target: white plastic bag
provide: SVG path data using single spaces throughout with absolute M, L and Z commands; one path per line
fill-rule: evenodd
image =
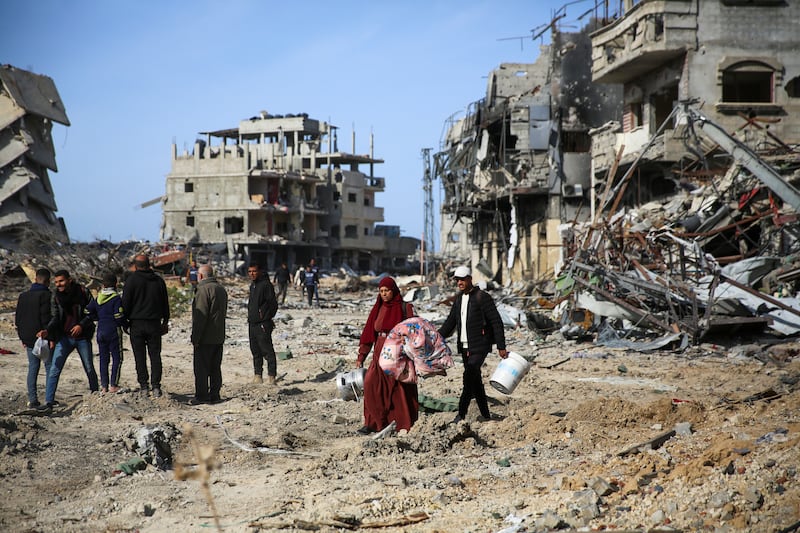
M 32 350 L 33 355 L 43 361 L 49 360 L 51 354 L 50 351 L 49 343 L 46 339 L 42 338 L 37 338 Z

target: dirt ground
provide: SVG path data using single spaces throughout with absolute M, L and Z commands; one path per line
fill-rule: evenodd
M 174 317 L 164 348 L 163 398 L 140 398 L 136 391 L 135 372 L 127 338 L 121 394 L 89 394 L 78 354 L 70 355 L 56 395 L 61 403 L 49 417 L 25 414 L 27 361 L 13 330 L 13 308 L 0 312 L 0 347 L 17 353 L 0 356 L 0 531 L 210 531 L 219 526 L 226 531 L 343 531 L 361 529 L 410 532 L 591 530 L 786 531 L 800 520 L 800 445 L 799 343 L 791 342 L 742 346 L 749 340 L 732 338 L 683 351 L 639 353 L 536 336 L 526 329 L 506 330 L 509 348 L 535 361 L 532 369 L 510 396 L 489 387 L 489 378 L 499 361 L 495 351 L 483 369 L 491 410 L 503 420 L 478 421 L 474 402 L 466 421 L 452 425 L 453 412 L 423 412 L 413 430 L 379 438 L 358 435 L 363 404 L 340 399 L 334 375 L 354 368 L 359 333 L 374 299 L 374 293 L 324 293 L 323 309 L 307 309 L 295 291 L 279 313 L 274 340 L 277 351 L 291 351 L 292 358 L 278 361 L 278 385 L 254 385 L 245 322 L 246 284 L 227 284 L 231 298 L 223 367 L 223 403 L 191 407 L 193 377 L 188 315 Z M 419 393 L 445 406 L 461 392 L 461 363 L 444 375 L 420 382 Z M 431 303 L 416 306 L 424 317 L 444 317 L 447 308 Z M 141 455 L 149 462 L 129 475 L 120 469 Z M 168 446 L 157 447 L 144 440 L 146 436 L 161 437 Z M 39 376 L 40 400 L 44 397 L 44 374 Z M 172 460 L 172 467 L 158 468 L 159 462 Z

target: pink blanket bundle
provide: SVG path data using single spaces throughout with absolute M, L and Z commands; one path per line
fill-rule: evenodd
M 399 381 L 409 383 L 416 383 L 418 375 L 424 377 L 435 374 L 441 374 L 448 368 L 453 366 L 452 354 L 444 339 L 438 332 L 435 326 L 428 321 L 420 317 L 411 317 L 401 322 L 394 327 L 387 336 L 380 354 L 378 364 L 385 373 L 392 376 Z

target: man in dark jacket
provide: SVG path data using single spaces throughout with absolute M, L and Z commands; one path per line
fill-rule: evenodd
M 280 303 L 284 305 L 289 281 L 291 275 L 286 262 L 282 262 L 280 266 L 276 270 L 274 277 L 274 282 L 277 284 L 278 292 L 275 299 L 280 299 Z
M 196 404 L 221 401 L 220 392 L 222 382 L 221 366 L 223 354 L 223 345 L 225 338 L 225 323 L 228 301 L 228 293 L 214 276 L 212 266 L 202 264 L 198 269 L 198 281 L 197 290 L 192 305 L 192 320 L 191 341 L 194 348 L 193 361 L 195 380 L 195 398 L 189 403 Z
M 94 332 L 94 324 L 86 309 L 92 299 L 91 293 L 83 286 L 73 281 L 68 271 L 59 270 L 54 273 L 53 279 L 56 289 L 51 305 L 51 319 L 47 327 L 47 338 L 55 344 L 47 378 L 46 395 L 46 403 L 39 408 L 49 412 L 53 407 L 60 376 L 68 356 L 73 350 L 77 349 L 92 392 L 99 391 L 98 378 L 93 364 L 92 339 Z
M 277 310 L 278 306 L 274 288 L 268 276 L 264 275 L 260 264 L 251 264 L 248 268 L 248 275 L 251 280 L 248 304 L 248 316 L 250 348 L 253 357 L 254 375 L 253 383 L 263 383 L 263 360 L 267 359 L 268 384 L 276 384 L 277 368 L 276 357 L 271 336 L 274 325 L 272 320 Z
M 475 398 L 483 420 L 492 419 L 481 375 L 481 367 L 487 355 L 491 351 L 493 343 L 497 345 L 499 357 L 505 359 L 507 354 L 502 320 L 491 296 L 472 284 L 470 267 L 461 266 L 456 268 L 454 274 L 460 294 L 456 298 L 449 314 L 438 332 L 446 338 L 456 331 L 457 335 L 457 348 L 464 360 L 463 389 L 459 402 L 459 411 L 453 422 L 458 422 L 465 419 L 471 398 Z
M 141 394 L 146 396 L 151 384 L 153 397 L 161 397 L 162 362 L 161 358 L 162 336 L 167 333 L 170 314 L 169 301 L 166 285 L 162 277 L 152 271 L 148 255 L 140 254 L 134 258 L 135 270 L 129 277 L 123 289 L 122 304 L 125 317 L 130 326 L 130 337 Z M 148 353 L 151 367 L 148 376 L 147 359 Z
M 44 364 L 46 377 L 49 372 L 48 364 L 50 360 L 49 356 L 43 361 L 38 357 L 34 355 L 32 350 L 37 338 L 47 338 L 46 328 L 51 318 L 51 293 L 49 289 L 51 272 L 45 268 L 41 268 L 36 271 L 35 280 L 28 291 L 23 292 L 19 296 L 15 314 L 15 324 L 19 338 L 26 350 L 28 358 L 27 391 L 28 397 L 27 406 L 32 408 L 39 407 L 37 384 L 39 370 L 42 362 Z

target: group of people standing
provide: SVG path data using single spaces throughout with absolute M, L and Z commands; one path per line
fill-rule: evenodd
M 56 403 L 55 394 L 68 354 L 77 349 L 92 392 L 118 392 L 122 361 L 122 332 L 128 332 L 134 357 L 140 394 L 160 397 L 162 373 L 162 336 L 168 332 L 170 315 L 168 292 L 163 278 L 152 270 L 148 256 L 140 254 L 135 257 L 122 294 L 117 292 L 117 278 L 112 272 L 102 275 L 103 287 L 95 299 L 87 288 L 74 281 L 65 269 L 52 274 L 56 292 L 50 292 L 50 271 L 43 268 L 36 271 L 34 284 L 19 296 L 15 319 L 17 330 L 28 356 L 27 390 L 29 407 L 49 412 Z M 386 337 L 395 326 L 416 313 L 412 304 L 404 302 L 397 284 L 391 277 L 383 277 L 379 284 L 377 297 L 361 334 L 356 365 L 362 369 L 371 351 L 372 357 L 364 378 L 364 426 L 357 432 L 365 434 L 381 431 L 394 421 L 397 429 L 410 429 L 419 417 L 417 384 L 398 381 L 381 369 L 378 359 Z M 501 358 L 507 357 L 503 325 L 492 296 L 473 285 L 469 267 L 460 266 L 453 273 L 459 292 L 439 333 L 445 338 L 456 332 L 457 350 L 464 362 L 463 388 L 454 422 L 464 420 L 472 399 L 476 400 L 481 419 L 490 420 L 491 416 L 480 370 L 494 344 Z M 196 393 L 190 404 L 215 403 L 221 400 L 222 375 L 221 371 L 228 305 L 228 292 L 218 281 L 211 266 L 194 264 L 191 338 Z M 265 361 L 268 385 L 277 382 L 277 362 L 272 337 L 279 298 L 284 303 L 290 275 L 285 263 L 275 272 L 276 292 L 268 274 L 260 264 L 252 263 L 246 271 L 250 280 L 247 319 L 255 383 L 263 383 Z M 310 305 L 318 287 L 318 272 L 313 259 L 305 268 L 304 282 Z M 37 378 L 43 362 L 46 375 L 45 404 L 38 403 Z M 52 353 L 51 357 L 39 359 L 32 350 L 38 339 L 46 339 Z M 91 342 L 96 328 L 100 361 L 99 379 L 94 367 Z
M 15 316 L 16 329 L 28 355 L 27 395 L 29 407 L 49 412 L 57 402 L 55 397 L 61 373 L 70 354 L 74 351 L 78 352 L 92 392 L 118 392 L 123 359 L 122 352 L 123 330 L 129 333 L 140 388 L 146 395 L 150 390 L 155 398 L 161 396 L 161 336 L 167 332 L 170 313 L 168 296 L 164 280 L 151 270 L 148 256 L 142 254 L 135 256 L 123 295 L 117 292 L 117 276 L 109 271 L 102 276 L 102 288 L 95 299 L 87 288 L 75 281 L 67 270 L 61 269 L 52 274 L 55 293 L 50 292 L 51 272 L 45 268 L 37 269 L 32 287 L 19 296 Z M 38 374 L 43 363 L 46 375 L 45 402 L 39 403 L 37 387 Z M 38 338 L 46 340 L 48 358 L 34 355 L 34 347 Z M 94 365 L 92 343 L 96 330 L 100 364 L 99 380 Z M 149 355 L 150 373 L 146 366 Z

